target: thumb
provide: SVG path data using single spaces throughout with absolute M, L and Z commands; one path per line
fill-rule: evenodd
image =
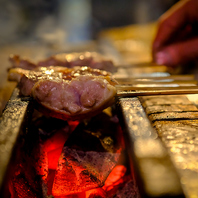
M 195 60 L 198 60 L 198 38 L 194 38 L 192 39 L 170 45 L 165 47 L 159 51 L 154 54 L 153 57 L 155 62 L 160 65 L 175 66 L 179 64 L 187 63 L 187 62 Z

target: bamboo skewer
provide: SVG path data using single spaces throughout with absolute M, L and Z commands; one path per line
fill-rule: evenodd
M 172 76 L 158 77 L 150 77 L 130 78 L 116 78 L 116 81 L 120 84 L 116 85 L 117 91 L 117 96 L 125 97 L 151 95 L 168 95 L 189 94 L 198 94 L 198 82 L 195 80 L 194 75 L 170 75 Z
M 117 90 L 117 95 L 123 97 L 127 96 L 127 97 L 131 96 L 156 95 L 168 95 L 189 94 L 198 94 L 198 83 L 195 79 L 195 77 L 192 73 L 191 75 L 181 75 L 159 76 L 155 76 L 127 78 L 117 78 L 116 80 L 120 84 L 116 86 Z M 151 62 L 146 62 L 148 63 L 143 63 L 132 65 L 135 66 L 141 67 L 154 66 L 159 66 L 155 63 Z M 124 65 L 124 67 L 128 68 L 128 65 Z
M 126 97 L 141 96 L 158 95 L 177 95 L 194 94 L 198 94 L 198 86 L 188 86 L 170 87 L 154 87 L 156 88 L 150 87 L 136 87 L 130 86 L 128 87 L 117 87 L 117 96 L 120 97 Z
M 143 81 L 147 82 L 152 81 L 176 81 L 176 80 L 180 81 L 195 80 L 195 79 L 194 75 L 170 75 L 172 76 L 168 76 L 152 77 L 153 76 L 145 77 L 138 77 L 122 78 L 116 78 L 114 79 L 120 83 L 130 82 L 137 81 Z
M 169 86 L 174 85 L 172 86 L 177 85 L 181 85 L 188 86 L 197 85 L 198 83 L 196 80 L 182 80 L 184 81 L 180 80 L 166 81 L 154 81 L 156 80 L 150 81 L 142 81 L 130 80 L 132 81 L 127 81 L 123 82 L 121 81 L 119 82 L 118 80 L 119 85 L 117 86 L 136 86 L 140 85 L 145 86 L 160 85 L 164 86 L 162 85 L 167 85 Z
M 160 65 L 154 62 L 140 62 L 140 63 L 126 64 L 116 65 L 117 68 L 127 68 L 142 67 L 155 67 L 153 66 L 157 67 L 161 67 L 163 65 Z

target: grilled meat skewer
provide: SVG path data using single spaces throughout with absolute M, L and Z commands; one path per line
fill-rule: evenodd
M 65 120 L 70 120 L 82 119 L 94 116 L 95 115 L 114 103 L 114 97 L 116 94 L 116 90 L 115 86 L 116 82 L 111 78 L 111 74 L 108 72 L 100 70 L 87 67 L 80 67 L 78 66 L 73 68 L 57 67 L 48 67 L 50 68 L 41 67 L 34 70 L 25 70 L 20 68 L 16 68 L 10 69 L 8 76 L 9 80 L 15 80 L 19 82 L 19 86 L 21 95 L 26 96 L 31 96 L 39 103 L 38 108 L 43 112 L 50 116 Z
M 26 58 L 23 58 L 18 55 L 12 55 L 8 58 L 11 63 L 13 68 L 19 68 L 31 70 L 36 68 L 39 67 L 60 66 L 70 68 L 72 68 L 76 66 L 87 66 L 96 69 L 104 70 L 112 72 L 116 72 L 116 68 L 112 60 L 96 52 L 90 52 L 86 51 L 86 52 L 61 53 L 59 54 L 53 55 L 43 60 L 39 61 L 36 63 Z

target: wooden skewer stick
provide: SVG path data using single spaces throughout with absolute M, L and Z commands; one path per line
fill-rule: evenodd
M 145 86 L 149 85 L 147 86 L 154 85 L 163 85 L 161 86 L 168 85 L 186 85 L 184 86 L 189 85 L 189 86 L 192 85 L 197 85 L 198 83 L 198 81 L 194 80 L 181 80 L 165 81 L 154 81 L 156 80 L 150 81 L 140 81 L 133 80 L 129 81 L 124 81 L 122 82 L 116 81 L 120 84 L 117 86 L 127 86 L 134 85 L 132 86 L 137 85 L 135 86 L 141 85 Z
M 122 65 L 118 64 L 120 65 L 114 65 L 118 68 L 127 68 L 142 67 L 162 67 L 162 65 L 157 64 L 153 62 L 142 62 L 138 63 L 126 64 L 120 64 Z
M 170 75 L 172 76 L 151 77 L 152 76 L 146 77 L 138 77 L 122 78 L 116 78 L 114 79 L 120 83 L 120 82 L 124 82 L 139 81 L 153 81 L 168 80 L 166 81 L 170 80 L 169 81 L 173 80 L 171 81 L 178 80 L 195 80 L 195 79 L 194 75 Z
M 118 87 L 117 90 L 117 96 L 120 97 L 126 97 L 143 96 L 160 95 L 177 95 L 194 94 L 198 94 L 198 86 L 186 86 L 182 87 L 184 86 L 180 87 L 154 87 L 156 88 L 150 87 Z

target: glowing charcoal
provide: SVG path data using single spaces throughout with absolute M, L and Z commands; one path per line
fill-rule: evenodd
M 119 160 L 120 154 L 120 147 L 113 137 L 115 137 L 116 133 L 115 127 L 111 127 L 112 125 L 117 126 L 109 117 L 102 114 L 106 119 L 101 120 L 101 116 L 99 115 L 91 120 L 90 119 L 89 124 L 80 123 L 72 133 L 64 146 L 63 151 L 59 160 L 59 164 L 55 176 L 52 191 L 53 196 L 63 196 L 71 194 L 85 191 L 103 186 L 106 179 Z M 109 130 L 102 131 L 101 128 L 105 125 Z

